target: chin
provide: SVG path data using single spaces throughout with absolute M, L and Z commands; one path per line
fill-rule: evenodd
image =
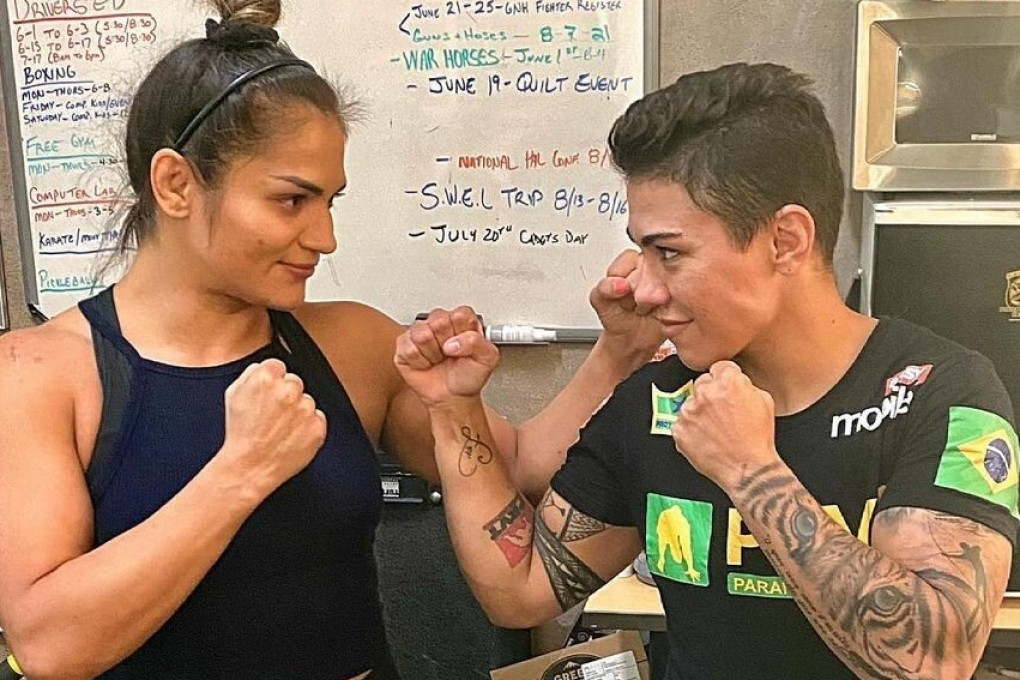
M 678 356 L 683 365 L 695 372 L 707 372 L 714 362 L 712 361 L 704 361 L 686 356 L 682 352 L 678 352 Z
M 303 295 L 302 297 L 293 299 L 287 298 L 281 298 L 273 299 L 268 306 L 273 309 L 280 311 L 293 312 L 303 305 L 305 301 Z
M 729 359 L 730 357 L 713 354 L 707 354 L 691 350 L 685 348 L 673 341 L 677 348 L 677 355 L 684 366 L 694 371 L 701 372 L 706 372 L 717 362 Z
M 305 303 L 306 293 L 303 285 L 298 289 L 292 290 L 283 289 L 279 289 L 269 292 L 265 298 L 265 306 L 276 310 L 285 311 L 294 311 Z

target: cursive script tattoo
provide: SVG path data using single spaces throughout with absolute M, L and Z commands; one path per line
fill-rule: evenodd
M 480 438 L 475 435 L 469 426 L 461 427 L 461 433 L 465 440 L 458 458 L 458 470 L 463 477 L 470 477 L 476 473 L 479 465 L 488 465 L 493 459 L 493 449 Z
M 925 680 L 946 677 L 945 669 L 976 662 L 989 631 L 997 598 L 988 585 L 988 563 L 981 550 L 999 535 L 971 520 L 920 508 L 896 507 L 876 514 L 872 534 L 892 537 L 908 557 L 895 560 L 857 540 L 829 518 L 784 464 L 774 464 L 742 480 L 733 498 L 745 509 L 744 519 L 759 537 L 762 549 L 784 579 L 803 612 L 828 645 L 860 678 Z
M 532 537 L 534 522 L 534 512 L 532 508 L 522 495 L 518 494 L 497 516 L 484 525 L 484 529 L 503 554 L 511 568 L 515 567 L 520 564 L 531 551 Z

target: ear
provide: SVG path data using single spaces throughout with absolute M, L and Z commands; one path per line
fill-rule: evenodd
M 773 244 L 776 270 L 784 274 L 790 274 L 800 270 L 809 263 L 814 252 L 815 236 L 815 225 L 813 217 L 807 209 L 797 204 L 788 204 L 779 209 L 775 214 L 772 225 Z
M 171 149 L 163 148 L 155 153 L 150 164 L 150 181 L 155 201 L 159 209 L 170 218 L 186 219 L 195 208 L 196 192 L 201 186 L 193 168 L 183 156 Z

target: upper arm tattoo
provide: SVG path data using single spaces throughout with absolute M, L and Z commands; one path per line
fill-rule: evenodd
M 747 479 L 739 490 L 751 516 L 766 528 L 760 545 L 787 582 L 803 611 L 831 648 L 862 678 L 938 678 L 946 664 L 975 664 L 982 651 L 1008 569 L 1008 555 L 1001 560 L 995 543 L 1006 538 L 971 520 L 925 509 L 901 507 L 881 511 L 874 519 L 872 537 L 896 547 L 887 553 L 865 546 L 831 520 L 786 467 L 776 464 Z
M 562 506 L 557 503 L 552 491 L 548 490 L 541 504 L 535 526 L 535 546 L 561 609 L 565 611 L 582 600 L 605 584 L 604 580 L 566 547 L 566 543 L 597 535 L 607 529 L 607 525 L 578 511 L 570 505 Z
M 990 586 L 991 573 L 997 570 L 994 559 L 986 554 L 989 541 L 1005 539 L 978 522 L 950 514 L 913 508 L 899 507 L 883 511 L 875 517 L 876 532 L 894 534 L 907 525 L 915 532 L 923 527 L 924 535 L 920 540 L 930 551 L 931 557 L 920 555 L 917 564 L 913 564 L 916 558 L 905 555 L 899 558 L 900 562 L 942 595 L 934 612 L 940 622 L 946 622 L 954 617 L 962 626 L 968 640 L 973 640 L 986 633 L 990 628 L 995 611 L 1001 599 L 1001 592 Z
M 545 512 L 552 511 L 554 518 L 558 515 L 557 519 L 562 518 L 562 525 L 559 531 L 555 532 L 555 538 L 565 543 L 580 540 L 598 534 L 606 529 L 607 525 L 578 511 L 571 505 L 565 503 L 561 504 L 557 503 L 552 493 L 548 493 L 543 500 L 541 508 Z

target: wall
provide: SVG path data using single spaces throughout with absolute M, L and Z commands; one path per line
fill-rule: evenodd
M 852 99 L 854 0 L 773 0 L 767 3 L 742 0 L 661 0 L 661 82 L 668 83 L 686 71 L 709 68 L 731 61 L 776 61 L 808 74 L 816 80 L 817 91 L 829 111 L 845 168 L 849 158 Z M 504 347 L 501 369 L 487 388 L 487 400 L 517 422 L 540 410 L 585 358 L 587 346 L 552 345 L 529 347 Z M 6 273 L 6 291 L 14 329 L 32 324 L 25 305 L 18 251 L 19 237 L 15 222 L 6 135 L 0 133 L 0 236 Z M 857 265 L 858 226 L 847 218 L 837 251 L 836 271 L 844 292 Z M 576 304 L 587 304 L 586 300 L 579 299 Z
M 732 61 L 773 61 L 810 75 L 816 82 L 816 90 L 827 109 L 847 176 L 852 125 L 853 78 L 853 46 L 856 0 L 773 0 L 769 2 L 748 2 L 744 0 L 661 0 L 661 84 L 668 84 L 685 72 L 710 68 Z M 524 417 L 540 409 L 585 357 L 585 347 L 555 346 L 543 348 L 529 347 L 504 348 L 500 374 L 491 383 L 486 397 L 513 419 Z M 851 217 L 845 219 L 834 264 L 842 291 L 846 292 L 858 264 L 859 224 Z
M 19 248 L 20 243 L 14 207 L 10 157 L 7 141 L 7 133 L 6 118 L 0 113 L 0 249 L 5 277 L 3 294 L 7 303 L 10 328 L 20 328 L 30 325 L 32 321 L 25 301 L 22 266 Z M 0 88 L 0 112 L 3 111 L 3 92 Z
M 661 82 L 668 83 L 686 71 L 708 68 L 730 61 L 773 61 L 786 64 L 813 77 L 833 124 L 844 165 L 849 157 L 852 97 L 852 53 L 855 0 L 777 0 L 767 3 L 749 3 L 744 0 L 661 0 Z M 504 348 L 502 370 L 489 387 L 487 397 L 512 419 L 523 418 L 540 409 L 584 359 L 586 346 L 546 346 Z M 5 134 L 0 134 L 0 239 L 5 263 L 7 296 L 14 329 L 32 323 L 25 306 L 16 226 L 11 195 L 10 167 Z M 837 251 L 836 270 L 844 290 L 857 266 L 858 228 L 848 219 Z

